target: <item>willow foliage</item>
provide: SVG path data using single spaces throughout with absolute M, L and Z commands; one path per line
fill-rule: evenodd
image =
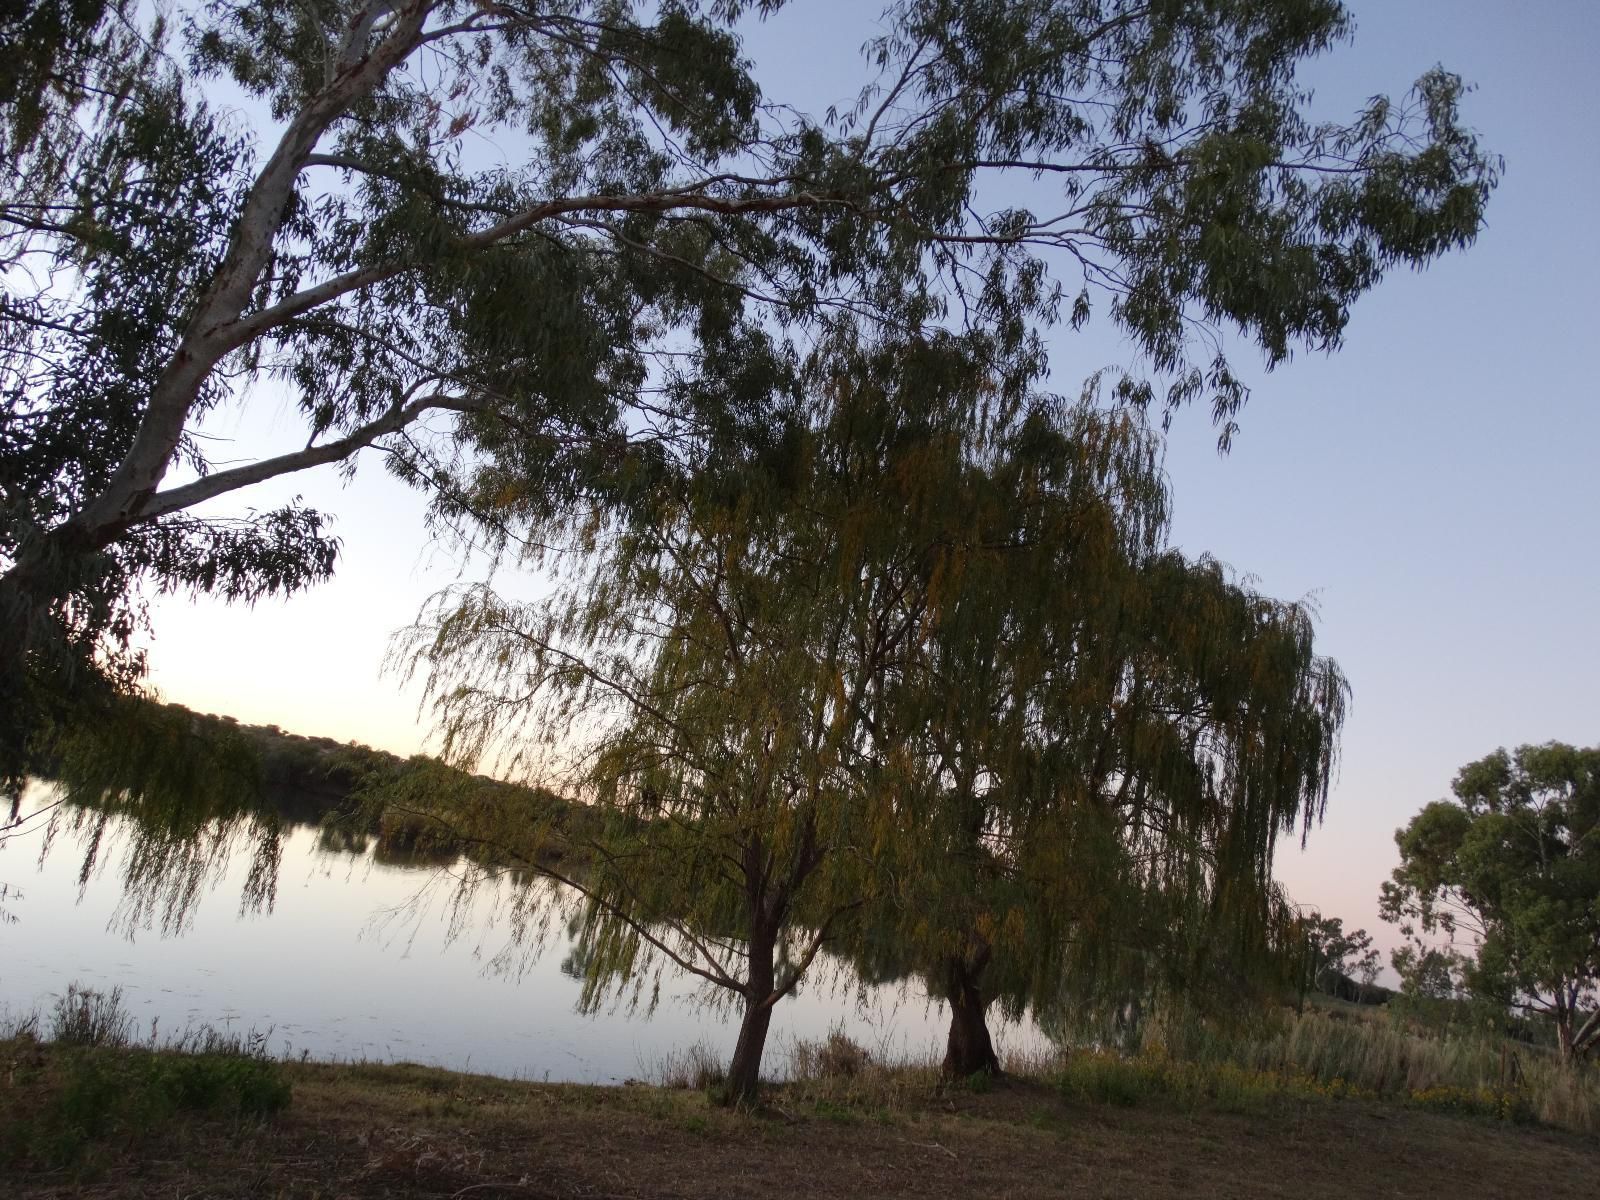
M 1176 993 L 1192 998 L 1239 991 L 1260 971 L 1274 972 L 1293 937 L 1292 919 L 1270 875 L 1275 843 L 1284 834 L 1309 832 L 1325 806 L 1348 689 L 1335 663 L 1315 653 L 1310 613 L 1249 591 L 1212 560 L 1191 561 L 1165 547 L 1166 507 L 1151 436 L 1138 422 L 1102 418 L 1055 440 L 1029 428 L 981 477 L 992 498 L 970 508 L 969 568 L 938 596 L 937 620 L 926 626 L 893 696 L 891 746 L 869 784 L 894 800 L 893 887 L 861 916 L 852 953 L 870 976 L 918 972 L 953 1009 L 947 1068 L 960 1074 L 997 1068 L 982 1015 L 997 998 L 1010 1010 Z
M 20 829 L 0 834 L 1 840 L 44 825 L 44 853 L 58 840 L 73 839 L 80 845 L 79 886 L 114 864 L 123 888 L 113 923 L 131 935 L 137 929 L 159 928 L 163 934 L 179 934 L 191 921 L 200 898 L 220 880 L 234 853 L 245 849 L 249 854 L 240 910 L 270 908 L 275 897 L 281 852 L 282 819 L 264 799 L 259 761 L 246 740 L 219 723 L 198 721 L 185 708 L 160 706 L 132 698 L 109 698 L 98 707 L 93 729 L 74 722 L 54 741 L 52 758 L 40 765 L 52 783 L 37 793 L 42 802 L 23 818 Z
M 770 1012 L 829 943 L 924 971 L 942 996 L 972 990 L 978 1022 L 995 994 L 1019 1004 L 1053 1002 L 1087 967 L 1127 952 L 1177 976 L 1229 947 L 1255 948 L 1275 914 L 1269 868 L 1275 837 L 1315 821 L 1324 798 L 1346 689 L 1336 667 L 1312 654 L 1307 614 L 1248 593 L 1211 563 L 1189 563 L 1164 547 L 1168 509 L 1157 440 L 1137 410 L 997 393 L 988 370 L 993 347 L 977 339 L 856 339 L 839 334 L 804 366 L 812 404 L 771 414 L 782 435 L 745 457 L 709 453 L 695 472 L 665 475 L 649 503 L 549 525 L 545 561 L 566 565 L 564 585 L 546 601 L 517 604 L 482 586 L 447 597 L 402 645 L 436 697 L 448 752 L 472 760 L 498 750 L 503 766 L 553 772 L 610 818 L 581 848 L 584 867 L 554 872 L 587 898 L 576 930 L 591 1003 L 662 957 L 739 997 L 745 1017 L 730 1076 L 735 1096 L 752 1091 Z M 493 851 L 533 866 L 546 847 L 514 821 L 486 810 L 436 814 Z

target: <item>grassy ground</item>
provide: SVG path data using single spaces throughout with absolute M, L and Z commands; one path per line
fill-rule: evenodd
M 850 1080 L 817 1079 L 772 1089 L 761 1113 L 718 1110 L 697 1090 L 637 1086 L 601 1088 L 512 1082 L 412 1066 L 285 1064 L 273 1068 L 293 1091 L 288 1105 L 263 1118 L 249 1091 L 211 1090 L 202 1104 L 167 1106 L 160 1121 L 118 1110 L 101 1123 L 96 1139 L 52 1165 L 41 1157 L 50 1146 L 23 1143 L 0 1170 L 0 1193 L 21 1197 L 506 1197 L 1006 1196 L 1164 1197 L 1349 1195 L 1499 1197 L 1537 1188 L 1542 1198 L 1591 1197 L 1600 1167 L 1600 1139 L 1383 1102 L 1307 1093 L 1244 1093 L 1217 1101 L 1156 1090 L 1097 1089 L 1018 1079 L 983 1089 L 940 1087 L 930 1071 L 870 1072 Z M 0 1123 L 40 1131 L 82 1074 L 162 1081 L 171 1073 L 151 1066 L 163 1056 L 128 1048 L 62 1047 L 21 1038 L 0 1045 Z

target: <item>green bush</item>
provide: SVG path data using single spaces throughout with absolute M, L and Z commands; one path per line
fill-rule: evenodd
M 1086 1103 L 1130 1107 L 1137 1105 L 1151 1089 L 1147 1072 L 1141 1071 L 1139 1062 L 1106 1054 L 1083 1054 L 1071 1056 L 1063 1067 L 1058 1086 L 1064 1095 L 1071 1099 Z
M 199 1056 L 157 1055 L 151 1057 L 148 1084 L 149 1091 L 175 1109 L 251 1117 L 267 1117 L 285 1108 L 290 1100 L 290 1087 L 277 1064 L 263 1058 L 208 1054 Z
M 99 1153 L 151 1137 L 181 1114 L 208 1118 L 263 1119 L 286 1108 L 291 1094 L 280 1065 L 257 1053 L 208 1052 L 199 1053 L 87 1044 L 44 1045 L 24 1036 L 0 1046 L 0 1058 L 10 1059 L 10 1070 L 0 1077 L 0 1108 L 9 1114 L 0 1124 L 0 1165 L 46 1170 L 89 1165 Z

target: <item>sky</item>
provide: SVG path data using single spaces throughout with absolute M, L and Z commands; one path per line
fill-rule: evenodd
M 1254 389 L 1230 453 L 1221 456 L 1205 409 L 1180 412 L 1166 440 L 1177 546 L 1224 561 L 1273 597 L 1316 601 L 1320 649 L 1338 660 L 1354 686 L 1340 769 L 1322 826 L 1280 848 L 1277 873 L 1295 900 L 1370 930 L 1385 950 L 1399 940 L 1377 917 L 1377 890 L 1396 862 L 1392 833 L 1425 803 L 1446 795 L 1455 771 L 1498 747 L 1554 740 L 1600 745 L 1600 533 L 1600 414 L 1590 359 L 1600 328 L 1600 224 L 1593 215 L 1600 192 L 1600 77 L 1591 64 L 1600 36 L 1600 6 L 1589 0 L 1364 0 L 1355 4 L 1356 38 L 1309 67 L 1319 113 L 1350 115 L 1373 93 L 1397 94 L 1439 62 L 1474 84 L 1464 115 L 1507 166 L 1478 244 L 1419 273 L 1397 273 L 1357 304 L 1342 350 L 1248 373 Z M 290 600 L 243 609 L 167 596 L 153 606 L 152 681 L 164 697 L 194 708 L 408 753 L 424 748 L 428 727 L 415 688 L 380 670 L 389 640 L 436 590 L 480 570 L 422 534 L 423 497 L 389 478 L 372 455 L 348 482 L 329 470 L 276 481 L 235 500 L 264 510 L 295 494 L 336 515 L 343 553 L 336 580 Z M 769 96 L 802 97 L 813 112 L 851 96 L 874 5 L 798 0 L 747 43 Z M 265 389 L 207 431 L 234 439 L 241 459 L 294 447 L 299 421 L 280 397 Z M 1050 344 L 1059 389 L 1128 353 L 1106 336 L 1059 333 Z

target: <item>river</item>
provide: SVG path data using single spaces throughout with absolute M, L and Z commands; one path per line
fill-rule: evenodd
M 114 921 L 120 895 L 119 848 L 112 840 L 99 871 L 79 893 L 80 850 L 63 837 L 40 863 L 41 832 L 25 833 L 0 843 L 0 881 L 21 893 L 2 902 L 16 920 L 0 926 L 0 1017 L 46 1014 L 69 983 L 103 991 L 120 986 L 124 1005 L 147 1037 L 153 1027 L 160 1039 L 205 1026 L 263 1036 L 273 1055 L 330 1060 L 405 1061 L 525 1079 L 598 1083 L 658 1078 L 667 1061 L 699 1043 L 725 1062 L 736 1036 L 732 1014 L 707 1003 L 706 991 L 681 974 L 664 976 L 654 1012 L 617 1006 L 589 1016 L 575 1010 L 581 985 L 560 969 L 568 946 L 559 929 L 535 958 L 513 955 L 514 967 L 495 961 L 507 940 L 492 920 L 492 894 L 477 897 L 459 936 L 450 938 L 445 913 L 449 891 L 435 869 L 396 866 L 320 847 L 315 829 L 297 825 L 286 838 L 275 906 L 269 914 L 240 914 L 237 907 L 248 862 L 239 854 L 195 909 L 190 925 L 176 937 L 142 930 L 130 938 Z M 879 1058 L 923 1058 L 941 1053 L 946 1013 L 916 985 L 862 988 L 844 968 L 832 963 L 777 1007 L 763 1073 L 779 1079 L 796 1040 L 817 1040 L 837 1026 Z M 1025 1025 L 997 1027 L 999 1045 L 1029 1050 L 1043 1044 L 1037 1030 Z

